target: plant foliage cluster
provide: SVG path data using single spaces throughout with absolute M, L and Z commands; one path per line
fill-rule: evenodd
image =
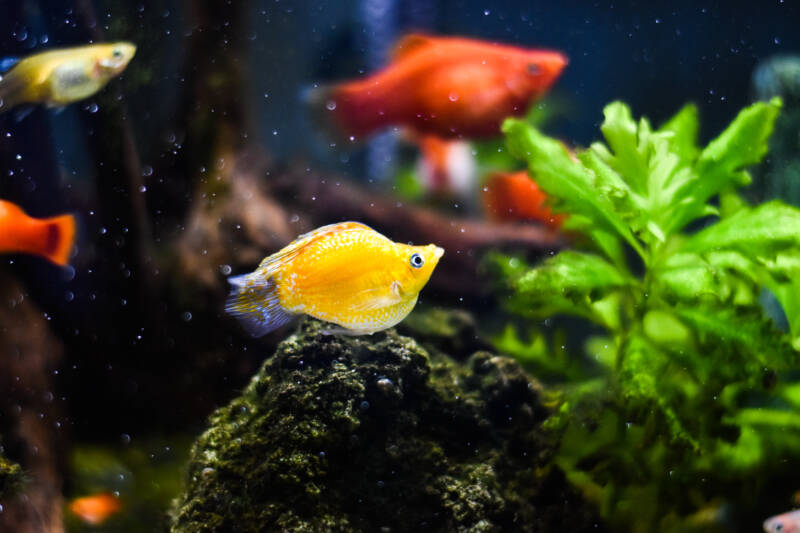
M 768 478 L 777 479 L 800 458 L 800 382 L 792 382 L 800 342 L 800 210 L 777 201 L 749 207 L 735 191 L 751 182 L 746 169 L 762 160 L 781 102 L 775 100 L 746 107 L 718 137 L 699 147 L 697 108 L 688 104 L 657 130 L 645 118 L 635 121 L 628 106 L 615 101 L 604 109 L 603 139 L 572 157 L 558 140 L 547 137 L 524 120 L 508 119 L 504 126 L 509 152 L 528 164 L 530 173 L 551 199 L 554 210 L 570 215 L 565 228 L 578 244 L 530 269 L 518 259 L 495 255 L 493 261 L 508 281 L 510 310 L 528 317 L 576 316 L 592 323 L 602 334 L 589 338 L 583 360 L 549 351 L 540 337 L 527 345 L 511 328 L 497 341 L 500 348 L 561 379 L 552 392 L 561 409 L 550 423 L 562 433 L 558 463 L 570 479 L 594 499 L 611 524 L 637 531 L 687 530 L 699 524 L 724 523 L 726 513 L 731 517 L 766 512 L 758 502 Z M 780 304 L 781 316 L 769 318 L 762 301 L 773 296 Z M 772 506 L 789 508 L 788 494 Z

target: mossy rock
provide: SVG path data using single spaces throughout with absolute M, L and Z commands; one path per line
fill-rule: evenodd
M 412 339 L 390 331 L 362 337 L 322 335 L 320 322 L 306 319 L 264 364 L 240 397 L 211 415 L 210 428 L 193 444 L 185 490 L 172 509 L 172 532 L 335 531 L 578 531 L 594 525 L 594 515 L 549 463 L 553 449 L 540 424 L 548 414 L 539 401 L 539 388 L 513 360 L 477 351 L 462 365 L 440 355 L 431 356 Z
M 419 306 L 404 320 L 397 326 L 397 331 L 404 335 L 412 336 L 429 353 L 438 352 L 460 361 L 465 359 L 477 351 L 491 349 L 490 345 L 481 339 L 475 319 L 472 315 L 464 310 Z

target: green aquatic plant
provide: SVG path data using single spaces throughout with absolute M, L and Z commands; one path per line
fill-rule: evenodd
M 588 338 L 584 359 L 546 356 L 547 346 L 536 339 L 528 346 L 511 330 L 505 332 L 497 346 L 562 379 L 551 392 L 561 411 L 549 422 L 563 431 L 557 462 L 571 480 L 597 501 L 605 517 L 615 525 L 637 531 L 687 530 L 704 516 L 718 522 L 724 513 L 696 511 L 732 501 L 746 522 L 767 511 L 757 508 L 768 475 L 778 476 L 800 452 L 800 383 L 792 383 L 790 371 L 797 367 L 800 344 L 800 210 L 776 201 L 751 208 L 735 192 L 751 180 L 746 169 L 762 160 L 781 102 L 775 100 L 746 107 L 720 135 L 704 147 L 698 145 L 698 114 L 694 105 L 687 105 L 657 130 L 645 118 L 635 121 L 628 106 L 618 101 L 607 106 L 601 130 L 605 139 L 571 157 L 560 143 L 520 120 L 510 119 L 503 125 L 510 153 L 527 162 L 531 174 L 551 199 L 553 210 L 570 214 L 563 229 L 574 237 L 575 249 L 563 251 L 530 269 L 518 259 L 495 255 L 493 261 L 508 281 L 510 311 L 538 319 L 567 314 L 588 321 L 599 334 Z M 782 332 L 760 304 L 768 290 L 779 302 L 789 325 Z M 778 481 L 767 488 L 780 490 Z

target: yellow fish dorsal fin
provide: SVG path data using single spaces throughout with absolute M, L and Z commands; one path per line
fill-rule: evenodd
M 354 231 L 358 230 L 375 231 L 367 225 L 358 222 L 348 221 L 323 226 L 312 231 L 301 235 L 281 250 L 269 256 L 262 261 L 257 270 L 261 271 L 267 278 L 282 266 L 293 260 L 304 248 L 326 236 L 345 231 Z
M 436 40 L 425 34 L 411 33 L 399 40 L 392 51 L 391 58 L 393 60 L 398 60 L 405 57 L 411 53 L 434 44 Z

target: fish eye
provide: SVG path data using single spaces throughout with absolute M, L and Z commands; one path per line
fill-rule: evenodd
M 415 253 L 411 255 L 410 259 L 410 263 L 412 267 L 417 268 L 421 268 L 424 264 L 424 260 L 420 254 L 416 253 Z
M 781 532 L 783 529 L 783 524 L 781 523 L 779 523 L 774 526 L 774 531 L 779 532 Z
M 530 63 L 527 67 L 528 73 L 532 75 L 537 75 L 541 73 L 541 69 L 538 65 L 534 63 Z
M 112 57 L 113 57 L 117 59 L 122 58 L 123 54 L 123 52 L 119 49 L 114 49 L 112 52 Z

